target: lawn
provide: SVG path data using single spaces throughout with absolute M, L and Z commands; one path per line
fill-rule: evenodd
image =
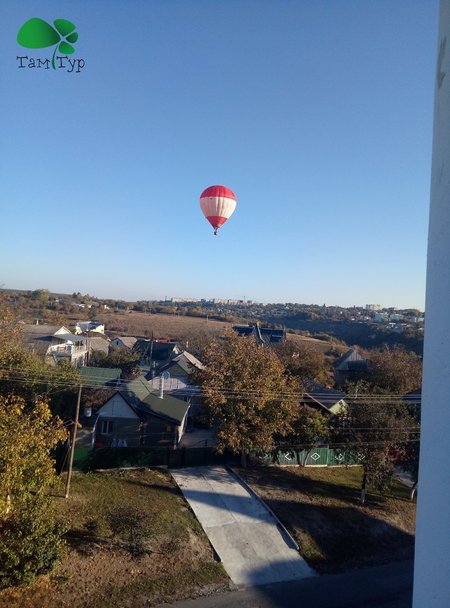
M 300 547 L 300 553 L 314 569 L 321 573 L 329 573 L 385 563 L 413 557 L 415 521 L 415 505 L 409 501 L 407 488 L 398 482 L 394 483 L 388 496 L 383 497 L 369 492 L 364 507 L 359 502 L 359 494 L 362 472 L 360 467 L 310 467 L 306 468 L 270 466 L 237 470 L 241 475 L 270 507 L 295 538 Z
M 105 473 L 74 474 L 69 500 L 54 497 L 59 518 L 68 526 L 66 555 L 51 575 L 39 577 L 33 586 L 0 591 L 0 606 L 11 608 L 48 608 L 56 606 L 68 606 L 75 608 L 106 608 L 110 606 L 136 608 L 217 591 L 229 588 L 229 580 L 221 565 L 215 561 L 212 549 L 198 522 L 167 472 L 147 469 Z

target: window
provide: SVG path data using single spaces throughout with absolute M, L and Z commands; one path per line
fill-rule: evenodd
M 111 435 L 113 432 L 113 421 L 111 420 L 101 420 L 100 430 L 100 434 L 105 435 Z

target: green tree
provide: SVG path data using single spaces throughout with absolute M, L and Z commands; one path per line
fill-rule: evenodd
M 194 382 L 200 384 L 204 397 L 204 401 L 213 424 L 217 425 L 218 448 L 222 451 L 228 448 L 235 453 L 241 453 L 244 466 L 248 452 L 255 450 L 266 450 L 273 447 L 276 436 L 285 436 L 291 429 L 291 421 L 295 417 L 296 399 L 293 395 L 296 386 L 286 374 L 283 366 L 274 351 L 269 347 L 257 345 L 253 340 L 237 336 L 234 332 L 230 332 L 221 340 L 214 340 L 203 350 L 203 361 L 205 368 L 196 372 Z
M 62 530 L 53 517 L 49 505 L 48 493 L 57 478 L 50 452 L 58 443 L 66 438 L 67 433 L 60 420 L 52 416 L 48 403 L 39 400 L 30 406 L 21 396 L 0 396 L 0 588 L 22 582 L 30 582 L 36 574 L 48 571 L 61 553 L 63 547 Z
M 300 448 L 305 451 L 303 460 L 300 464 L 305 465 L 310 452 L 318 443 L 322 443 L 328 440 L 329 434 L 328 422 L 327 418 L 318 411 L 305 405 L 299 406 L 295 417 L 292 422 L 292 430 L 284 439 L 283 443 L 290 446 Z
M 96 367 L 101 367 L 118 368 L 122 370 L 122 379 L 129 379 L 138 375 L 139 371 L 140 354 L 136 351 L 115 347 L 111 347 L 108 355 L 100 351 L 94 351 L 91 356 L 90 365 Z
M 50 293 L 47 289 L 36 289 L 38 290 L 34 290 L 31 294 L 31 299 L 42 305 L 46 305 L 49 301 Z
M 369 484 L 376 490 L 383 494 L 388 488 L 392 478 L 395 464 L 399 461 L 406 447 L 412 439 L 416 439 L 406 407 L 400 399 L 394 399 L 388 396 L 382 398 L 378 395 L 365 394 L 354 398 L 346 398 L 347 408 L 332 420 L 332 442 L 346 446 L 355 453 L 363 468 L 363 473 L 361 487 L 361 504 L 365 503 L 366 485 Z

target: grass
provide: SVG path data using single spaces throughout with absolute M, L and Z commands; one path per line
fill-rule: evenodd
M 146 469 L 100 473 L 74 474 L 69 500 L 56 499 L 59 517 L 68 525 L 67 551 L 62 561 L 50 575 L 39 577 L 31 587 L 24 586 L 0 592 L 0 606 L 6 605 L 10 608 L 49 608 L 55 606 L 70 606 L 74 608 L 105 608 L 113 605 L 117 607 L 138 608 L 228 588 L 229 580 L 221 565 L 215 562 L 213 552 L 201 527 L 167 471 Z M 116 522 L 114 534 L 110 524 L 110 513 L 119 513 L 125 508 L 128 513 L 139 515 L 134 520 L 133 544 L 125 521 L 122 529 Z M 136 538 L 140 541 L 137 552 Z
M 328 573 L 385 563 L 399 559 L 409 558 L 413 556 L 415 517 L 415 505 L 408 500 L 408 488 L 398 482 L 393 483 L 390 493 L 385 497 L 369 492 L 364 507 L 359 502 L 359 491 L 362 473 L 360 467 L 313 468 L 281 467 L 239 469 L 239 472 L 276 514 L 300 545 L 300 552 L 310 565 L 320 573 Z

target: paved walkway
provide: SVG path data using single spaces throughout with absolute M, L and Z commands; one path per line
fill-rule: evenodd
M 232 581 L 237 585 L 248 586 L 259 585 L 282 581 L 296 580 L 312 576 L 313 572 L 295 549 L 290 539 L 279 529 L 278 522 L 259 500 L 244 487 L 232 474 L 222 467 L 192 467 L 171 472 L 173 476 L 208 536 Z

